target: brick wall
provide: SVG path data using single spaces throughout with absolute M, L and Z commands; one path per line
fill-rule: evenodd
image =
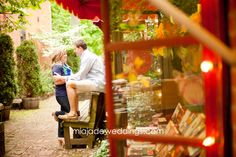
M 27 38 L 30 38 L 31 35 L 36 33 L 40 33 L 51 32 L 52 30 L 51 13 L 51 6 L 50 2 L 47 1 L 41 5 L 41 9 L 33 10 L 31 9 L 27 10 L 27 12 L 30 16 L 27 17 L 29 23 L 26 28 L 26 34 Z
M 30 39 L 33 34 L 37 33 L 50 32 L 52 31 L 51 12 L 51 3 L 47 1 L 46 3 L 41 4 L 41 9 L 34 10 L 30 9 L 26 10 L 26 11 L 29 16 L 27 16 L 28 23 L 25 28 L 26 39 Z M 13 39 L 15 46 L 16 47 L 20 45 L 20 35 L 22 31 L 23 30 L 17 30 L 9 34 Z
M 25 28 L 24 30 L 25 36 L 26 34 L 26 39 L 31 39 L 31 36 L 37 33 L 53 32 L 52 31 L 51 10 L 51 3 L 48 1 L 42 4 L 41 5 L 41 9 L 37 9 L 37 10 L 30 9 L 26 10 L 26 11 L 29 16 L 27 16 L 28 23 Z M 39 61 L 41 66 L 44 67 L 48 67 L 51 62 L 48 56 L 44 56 L 42 53 L 42 48 L 45 46 L 37 42 Z M 12 38 L 14 43 L 14 47 L 16 48 L 20 45 L 21 41 L 21 35 L 23 30 L 17 30 L 9 34 Z
M 235 66 L 231 68 L 231 95 L 232 101 L 231 99 L 232 111 L 231 109 L 232 120 L 233 138 L 233 156 L 236 156 L 236 68 Z M 234 0 L 229 0 L 229 15 L 228 13 L 229 21 L 229 29 L 230 43 L 232 48 L 235 49 L 236 49 L 236 1 Z

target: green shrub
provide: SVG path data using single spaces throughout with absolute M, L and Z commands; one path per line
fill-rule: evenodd
M 13 43 L 11 37 L 5 34 L 0 34 L 0 76 L 1 77 L 0 82 L 0 86 L 1 90 L 0 95 L 0 102 L 4 104 L 6 104 L 11 103 L 15 96 L 17 91 L 17 89 L 15 77 L 15 64 L 13 56 Z
M 93 156 L 94 157 L 108 157 L 109 155 L 109 144 L 108 140 L 103 140 L 101 143 L 101 145 L 98 149 Z
M 89 50 L 94 53 L 98 55 L 101 55 L 103 52 L 103 33 L 96 25 L 95 26 L 91 20 L 80 20 L 79 26 L 80 30 L 80 35 L 84 41 L 85 41 L 87 45 Z M 79 39 L 74 40 L 75 41 Z
M 19 92 L 20 96 L 25 97 L 33 97 L 38 96 L 40 95 L 42 91 L 42 87 L 40 79 L 40 66 L 38 60 L 37 51 L 36 47 L 32 41 L 27 40 L 23 42 L 22 42 L 20 46 L 18 47 L 16 51 L 17 57 L 17 79 L 19 88 Z
M 68 57 L 67 62 L 68 64 L 71 68 L 73 72 L 74 73 L 78 72 L 80 62 L 80 58 L 76 56 L 75 52 L 74 54 L 74 49 L 68 49 L 67 52 Z
M 52 2 L 51 5 L 52 22 L 52 30 L 55 32 L 65 32 L 70 30 L 71 14 L 66 10 L 65 10 L 55 2 Z
M 81 38 L 84 39 L 87 44 L 88 49 L 92 52 L 97 54 L 99 56 L 103 54 L 103 33 L 98 27 L 93 24 L 91 20 L 80 20 L 79 24 L 72 29 L 66 32 L 62 33 L 55 32 L 53 33 L 47 33 L 34 35 L 33 38 L 48 46 L 43 49 L 43 53 L 49 55 L 53 53 L 55 49 L 58 49 L 59 47 L 67 49 L 71 49 L 74 48 L 74 42 Z
M 53 81 L 51 74 L 51 70 L 41 70 L 40 73 L 40 79 L 42 87 L 42 89 L 41 94 L 45 94 L 54 92 L 54 88 Z

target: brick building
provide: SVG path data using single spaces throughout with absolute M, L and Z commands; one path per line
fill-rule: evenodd
M 9 34 L 12 38 L 14 43 L 14 47 L 17 48 L 23 40 L 27 39 L 31 39 L 31 36 L 38 33 L 43 33 L 48 32 L 48 33 L 52 32 L 52 28 L 51 9 L 51 4 L 49 1 L 45 1 L 47 2 L 42 3 L 40 9 L 35 9 L 37 10 L 30 9 L 26 10 L 26 13 L 29 15 L 25 18 L 28 20 L 28 24 L 26 25 L 24 30 L 22 29 L 17 30 L 10 33 Z M 44 66 L 50 64 L 50 61 L 48 56 L 45 56 L 43 55 L 41 49 L 42 51 L 43 46 L 41 43 L 37 43 L 39 60 L 41 66 Z

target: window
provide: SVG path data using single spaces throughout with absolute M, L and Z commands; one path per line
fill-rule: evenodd
M 25 39 L 26 41 L 26 34 L 25 30 L 20 30 L 20 40 L 22 43 Z
M 147 151 L 156 155 L 164 156 L 170 154 L 185 156 L 186 155 L 192 156 L 196 155 L 207 156 L 222 156 L 222 149 L 219 149 L 223 139 L 221 126 L 223 125 L 222 118 L 222 93 L 220 93 L 221 84 L 219 76 L 222 72 L 219 66 L 214 66 L 213 70 L 206 73 L 202 73 L 200 68 L 203 60 L 210 61 L 205 63 L 211 63 L 216 62 L 221 65 L 221 60 L 217 60 L 213 53 L 191 37 L 184 26 L 177 25 L 173 19 L 159 11 L 156 11 L 155 7 L 148 4 L 140 4 L 139 1 L 131 0 L 124 3 L 103 3 L 104 16 L 105 48 L 106 80 L 107 80 L 106 95 L 106 104 L 108 115 L 108 129 L 115 130 L 113 134 L 109 134 L 111 156 L 140 155 L 149 155 L 147 154 L 139 154 Z M 201 15 L 199 8 L 200 4 L 196 4 L 189 10 L 182 5 L 182 9 L 187 13 L 187 15 L 198 23 Z M 122 59 L 116 60 L 116 53 Z M 119 70 L 112 66 L 119 65 Z M 214 114 L 220 113 L 218 117 Z

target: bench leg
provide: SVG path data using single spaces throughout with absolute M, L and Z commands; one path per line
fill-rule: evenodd
M 87 140 L 88 144 L 87 142 L 88 148 L 91 148 L 92 149 L 94 145 L 95 136 L 93 135 L 89 135 L 87 138 Z
M 67 149 L 71 149 L 72 147 L 72 146 L 70 142 L 70 136 L 69 127 L 65 127 L 64 125 L 64 133 L 65 147 Z

